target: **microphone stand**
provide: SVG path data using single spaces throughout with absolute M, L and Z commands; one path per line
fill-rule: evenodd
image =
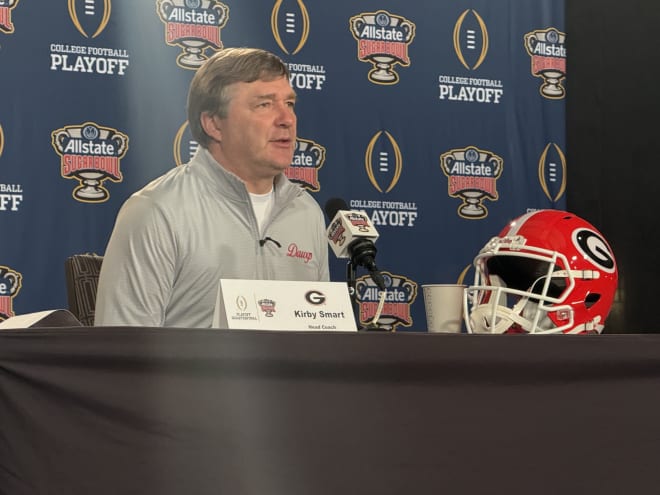
M 349 293 L 349 295 L 353 309 L 355 319 L 358 327 L 358 331 L 388 331 L 388 330 L 375 326 L 368 326 L 360 327 L 359 308 L 359 304 L 357 299 L 356 280 L 356 264 L 352 259 L 348 261 L 346 271 L 346 277 Z
M 351 258 L 347 264 L 346 277 L 350 299 L 352 304 L 354 315 L 358 324 L 359 322 L 359 307 L 357 299 L 356 282 L 356 268 L 355 264 Z

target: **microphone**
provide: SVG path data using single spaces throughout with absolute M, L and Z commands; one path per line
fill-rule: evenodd
M 338 258 L 349 258 L 354 265 L 362 266 L 369 271 L 375 283 L 382 291 L 386 290 L 384 278 L 376 266 L 375 257 L 377 250 L 374 244 L 379 235 L 369 218 L 365 213 L 357 211 L 350 211 L 345 201 L 339 198 L 332 198 L 325 204 L 325 211 L 331 221 L 326 231 L 329 243 L 333 251 Z

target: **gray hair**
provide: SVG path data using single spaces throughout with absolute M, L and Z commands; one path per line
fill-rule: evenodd
M 264 80 L 268 81 L 283 77 L 289 78 L 289 70 L 283 61 L 277 56 L 265 50 L 254 48 L 226 48 L 217 52 L 204 63 L 196 72 L 191 82 L 188 95 L 188 120 L 192 136 L 205 149 L 211 140 L 202 127 L 200 121 L 201 115 L 205 112 L 216 115 L 222 118 L 226 117 L 231 97 L 231 93 L 228 89 L 231 85 L 240 82 L 253 82 L 257 80 Z

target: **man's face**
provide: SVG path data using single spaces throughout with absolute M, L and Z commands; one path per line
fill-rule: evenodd
M 221 164 L 245 180 L 256 180 L 275 176 L 291 164 L 296 140 L 296 126 L 297 120 L 294 110 L 296 95 L 285 76 L 271 81 L 258 80 L 250 83 L 236 83 L 229 88 L 231 97 L 226 118 L 215 117 L 217 127 L 221 134 L 217 158 Z

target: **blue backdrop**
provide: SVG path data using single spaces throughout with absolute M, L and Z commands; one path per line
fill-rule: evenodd
M 539 208 L 566 208 L 565 93 L 566 60 L 563 0 L 414 0 L 404 3 L 391 0 L 139 0 L 0 0 L 0 270 L 0 319 L 27 312 L 67 307 L 63 260 L 77 252 L 103 253 L 119 207 L 130 194 L 172 167 L 188 160 L 195 148 L 186 123 L 186 92 L 194 71 L 213 51 L 230 46 L 255 46 L 273 51 L 287 61 L 298 97 L 298 147 L 288 174 L 323 205 L 330 197 L 344 198 L 351 208 L 367 211 L 379 232 L 377 263 L 386 276 L 391 294 L 380 321 L 397 331 L 425 329 L 422 283 L 451 283 L 473 276 L 468 268 L 476 252 L 514 216 Z M 378 293 L 370 277 L 358 271 L 359 320 L 368 321 L 375 313 Z M 345 260 L 331 259 L 332 280 L 346 280 Z

